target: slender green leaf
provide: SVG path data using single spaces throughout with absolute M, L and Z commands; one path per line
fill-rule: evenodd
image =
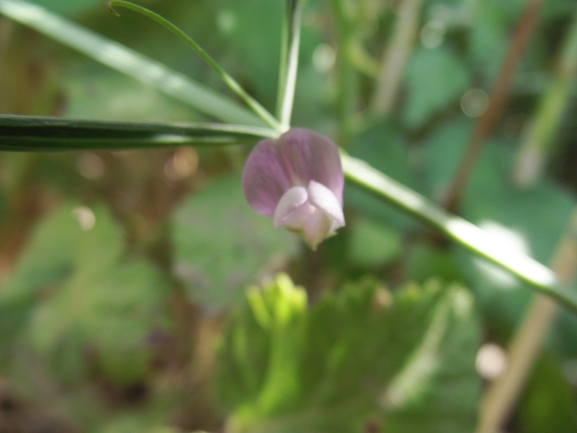
M 20 0 L 0 0 L 0 13 L 94 59 L 110 67 L 157 88 L 166 94 L 188 104 L 201 112 L 224 122 L 263 126 L 263 121 L 243 107 L 227 97 L 196 82 L 191 79 L 120 44 L 79 26 L 36 5 Z
M 280 128 L 279 122 L 258 102 L 247 93 L 234 78 L 233 78 L 205 51 L 189 36 L 172 23 L 159 15 L 147 9 L 127 1 L 117 0 L 110 0 L 109 7 L 115 14 L 119 16 L 113 8 L 114 6 L 118 6 L 133 10 L 157 22 L 172 32 L 186 43 L 198 53 L 221 78 L 228 87 L 235 93 L 260 117 L 273 128 L 278 129 Z
M 300 40 L 301 0 L 286 0 L 286 8 L 285 17 L 283 25 L 283 39 L 280 65 L 279 78 L 277 115 L 281 122 L 281 126 L 282 130 L 289 130 L 294 98 L 298 65 Z
M 121 149 L 172 146 L 189 144 L 196 145 L 204 145 L 225 144 L 276 136 L 276 131 L 266 128 L 223 124 L 166 122 L 162 123 L 110 122 L 64 119 L 60 118 L 0 115 L 0 151 L 44 151 L 90 149 Z

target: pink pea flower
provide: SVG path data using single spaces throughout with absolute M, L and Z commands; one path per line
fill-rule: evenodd
M 275 140 L 265 139 L 256 145 L 247 159 L 243 172 L 242 179 L 243 190 L 248 203 L 259 213 L 273 218 L 274 227 L 282 226 L 302 235 L 306 243 L 313 249 L 326 238 L 334 235 L 336 230 L 345 225 L 342 199 L 344 180 L 338 149 L 331 140 L 310 130 L 296 128 L 288 131 Z

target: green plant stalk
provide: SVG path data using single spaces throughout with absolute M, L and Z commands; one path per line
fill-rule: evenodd
M 478 120 L 468 142 L 450 182 L 447 187 L 442 201 L 446 209 L 454 211 L 458 208 L 461 197 L 469 181 L 486 140 L 492 131 L 504 107 L 510 92 L 510 86 L 516 70 L 533 32 L 539 16 L 539 10 L 544 0 L 526 0 L 526 5 L 510 40 L 508 50 L 490 95 L 488 107 Z
M 516 331 L 508 348 L 508 368 L 487 389 L 481 401 L 476 433 L 494 433 L 504 425 L 530 375 L 558 309 L 558 305 L 545 296 L 535 295 Z M 555 72 L 554 80 L 543 98 L 518 153 L 518 159 L 513 175 L 514 182 L 521 187 L 531 186 L 540 176 L 547 158 L 553 148 L 553 141 L 560 125 L 577 68 L 577 13 L 574 18 L 561 52 Z M 567 232 L 561 240 L 549 265 L 560 281 L 567 285 L 574 285 L 577 266 L 577 209 L 574 209 Z
M 271 114 L 257 101 L 248 94 L 237 81 L 233 78 L 207 53 L 190 37 L 176 26 L 169 21 L 155 13 L 145 8 L 129 2 L 121 0 L 111 0 L 108 4 L 110 9 L 115 15 L 119 16 L 113 8 L 115 6 L 123 7 L 139 13 L 157 22 L 169 30 L 195 50 L 220 77 L 227 86 L 240 98 L 260 117 L 273 128 L 280 131 L 281 127 L 277 119 Z
M 492 240 L 483 230 L 471 223 L 457 216 L 450 214 L 424 197 L 386 176 L 362 161 L 343 154 L 342 159 L 344 173 L 347 181 L 359 187 L 388 202 L 395 207 L 411 215 L 433 227 L 452 241 L 476 255 L 485 259 L 510 272 L 526 283 L 537 292 L 548 295 L 577 314 L 577 292 L 571 290 L 559 282 L 554 272 L 528 256 L 505 249 L 496 244 Z
M 293 107 L 298 67 L 298 62 L 300 43 L 302 4 L 301 0 L 286 0 L 286 10 L 283 25 L 280 66 L 277 105 L 277 117 L 280 121 L 280 128 L 281 132 L 287 131 L 290 127 L 291 118 Z
M 151 60 L 140 54 L 120 44 L 74 24 L 54 14 L 39 6 L 19 0 L 0 0 L 0 13 L 14 21 L 31 28 L 71 48 L 80 52 L 97 61 L 140 81 L 153 86 L 168 95 L 194 108 L 198 111 L 225 122 L 244 124 L 256 126 L 263 126 L 263 121 L 252 113 L 227 97 L 195 82 L 189 78 L 168 68 L 162 64 Z
M 497 431 L 503 426 L 526 382 L 537 359 L 549 329 L 556 315 L 558 307 L 550 298 L 537 294 L 533 299 L 514 335 L 508 351 L 508 369 L 489 386 L 482 399 L 480 405 L 479 422 L 476 433 L 493 433 Z M 571 285 L 575 284 L 575 276 L 577 269 L 577 209 L 574 209 L 568 229 L 558 245 L 551 261 L 551 268 L 556 274 L 559 280 L 565 284 Z
M 388 116 L 391 112 L 396 101 L 402 81 L 404 71 L 408 62 L 418 30 L 420 8 L 423 0 L 403 0 L 400 6 L 393 36 L 387 48 L 380 67 L 371 106 L 373 113 L 379 116 L 384 117 Z
M 554 149 L 554 140 L 560 125 L 571 94 L 571 89 L 577 73 L 577 14 L 575 14 L 560 55 L 554 74 L 554 78 L 545 96 L 541 99 L 540 104 L 520 147 L 516 166 L 513 175 L 513 179 L 518 186 L 527 187 L 534 183 L 541 175 L 547 160 Z
M 353 23 L 351 17 L 347 16 L 347 12 L 343 4 L 343 0 L 332 0 L 331 2 L 335 23 L 337 47 L 340 49 L 337 58 L 337 80 L 338 78 L 337 112 L 339 129 L 338 136 L 338 141 L 342 146 L 346 148 L 350 140 L 352 132 L 352 123 L 357 105 L 358 85 L 358 75 L 356 69 L 349 59 L 348 48 L 352 39 Z

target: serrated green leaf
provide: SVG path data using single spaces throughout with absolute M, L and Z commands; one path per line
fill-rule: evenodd
M 404 120 L 407 126 L 414 128 L 421 126 L 431 115 L 440 110 L 447 108 L 451 103 L 456 102 L 470 85 L 471 78 L 468 70 L 460 60 L 448 48 L 440 47 L 433 50 L 424 48 L 420 48 L 414 52 L 408 64 L 406 85 L 408 94 L 404 109 Z
M 214 181 L 203 190 L 198 192 L 182 203 L 174 215 L 172 237 L 175 247 L 175 272 L 185 284 L 188 295 L 196 301 L 200 301 L 207 309 L 219 309 L 241 300 L 244 287 L 251 283 L 273 258 L 280 259 L 290 257 L 296 250 L 298 243 L 297 237 L 283 230 L 275 230 L 270 219 L 259 215 L 250 208 L 242 194 L 239 175 L 231 175 L 222 177 Z
M 233 411 L 226 427 L 232 432 L 293 432 L 318 433 L 363 431 L 365 424 L 376 417 L 384 422 L 387 432 L 446 432 L 469 431 L 474 427 L 480 382 L 475 372 L 474 361 L 479 340 L 479 326 L 472 308 L 472 297 L 464 289 L 454 286 L 444 288 L 436 283 L 429 283 L 423 288 L 409 285 L 393 295 L 371 280 L 349 285 L 337 294 L 327 296 L 304 312 L 289 301 L 302 289 L 291 287 L 291 291 L 281 291 L 279 286 L 286 283 L 286 276 L 257 293 L 251 292 L 246 305 L 232 323 L 222 342 L 217 383 L 223 403 Z M 278 329 L 288 338 L 290 350 L 283 353 L 282 363 L 277 362 Z M 284 302 L 286 311 L 293 311 L 293 322 L 281 321 L 273 312 Z M 263 311 L 257 312 L 253 306 L 255 296 L 259 299 Z M 267 318 L 265 327 L 259 316 Z M 250 376 L 259 380 L 249 381 Z

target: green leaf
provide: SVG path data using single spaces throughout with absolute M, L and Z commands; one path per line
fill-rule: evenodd
M 548 431 L 559 433 L 569 433 L 577 431 L 577 400 L 573 388 L 567 379 L 558 361 L 550 354 L 545 354 L 537 363 L 533 370 L 531 377 L 526 387 L 519 409 L 519 423 L 523 433 L 540 433 Z
M 204 189 L 194 194 L 181 205 L 174 214 L 172 237 L 175 248 L 175 271 L 184 283 L 189 297 L 200 302 L 209 309 L 218 309 L 242 299 L 243 289 L 268 267 L 286 259 L 295 253 L 298 242 L 297 237 L 283 230 L 274 229 L 271 219 L 259 215 L 250 208 L 242 194 L 239 175 L 229 175 L 215 180 Z
M 255 140 L 259 138 L 276 136 L 275 131 L 265 128 L 222 124 L 171 122 L 157 123 L 153 122 L 141 123 L 90 121 L 43 117 L 0 115 L 0 151 L 40 151 L 94 149 L 122 149 L 187 145 L 220 145 Z
M 451 180 L 464 152 L 473 130 L 474 122 L 462 116 L 444 124 L 432 132 L 424 143 L 423 164 L 426 168 L 426 183 L 429 189 L 428 195 L 432 197 L 438 197 L 442 195 Z M 484 147 L 467 184 L 462 200 L 474 203 L 482 195 L 488 197 L 499 193 L 502 189 L 507 187 L 511 165 L 514 155 L 509 142 L 493 140 L 488 140 Z
M 518 190 L 506 187 L 491 194 L 477 194 L 475 199 L 464 200 L 463 212 L 466 218 L 492 233 L 495 241 L 514 250 L 516 244 L 530 256 L 541 262 L 549 262 L 567 226 L 574 207 L 574 199 L 564 191 L 545 181 L 530 189 Z M 505 332 L 521 319 L 525 313 L 525 309 L 531 296 L 519 280 L 479 259 L 472 258 L 459 251 L 457 256 L 462 265 L 462 269 L 468 274 L 471 286 L 477 293 L 481 307 L 490 318 L 489 323 L 498 332 Z
M 303 308 L 304 290 L 293 286 L 286 276 L 280 276 L 260 291 L 250 290 L 244 307 L 233 320 L 220 348 L 217 381 L 221 402 L 233 412 L 227 425 L 231 432 L 362 432 L 367 423 L 377 419 L 384 423 L 387 432 L 452 432 L 471 431 L 474 427 L 480 382 L 475 372 L 474 361 L 479 340 L 479 325 L 472 307 L 472 296 L 458 286 L 442 287 L 433 281 L 422 288 L 409 285 L 393 295 L 371 279 L 344 287 L 340 293 L 326 296 L 314 307 Z
M 229 98 L 204 86 L 181 74 L 171 70 L 160 63 L 154 61 L 116 42 L 110 40 L 60 17 L 39 6 L 20 0 L 0 0 L 0 13 L 86 55 L 91 58 L 138 80 L 153 86 L 172 97 L 186 103 L 203 113 L 225 122 L 245 124 L 255 126 L 263 126 L 263 121 L 252 113 Z
M 93 8 L 101 4 L 100 0 L 33 0 L 32 2 L 48 9 L 56 13 L 65 15 L 70 16 L 84 11 L 88 9 Z
M 356 266 L 360 266 L 366 268 L 381 266 L 393 260 L 399 256 L 401 252 L 401 237 L 398 232 L 385 225 L 376 223 L 369 219 L 361 217 L 355 220 L 350 229 L 349 260 Z
M 124 234 L 104 206 L 95 206 L 91 209 L 68 203 L 48 216 L 36 229 L 14 272 L 0 292 L 0 312 L 8 312 L 0 318 L 2 329 L 30 339 L 36 349 L 60 379 L 68 383 L 77 383 L 95 370 L 118 383 L 127 384 L 144 379 L 148 373 L 150 352 L 146 339 L 152 332 L 167 330 L 167 283 L 157 270 L 144 261 L 125 258 Z M 7 352 L 10 342 L 2 338 L 0 352 Z
M 456 102 L 459 98 L 470 86 L 471 78 L 468 70 L 455 54 L 447 48 L 440 47 L 433 50 L 425 48 L 420 48 L 413 53 L 407 68 L 407 87 L 408 95 L 404 110 L 404 120 L 407 126 L 414 128 L 420 127 L 425 122 L 435 113 L 446 108 L 452 103 Z
M 415 182 L 410 169 L 408 147 L 399 129 L 390 123 L 379 122 L 356 136 L 352 140 L 350 148 L 351 155 L 363 160 L 368 161 L 377 169 L 399 182 L 410 187 L 414 186 Z M 415 228 L 414 222 L 408 219 L 396 209 L 382 202 L 365 191 L 356 189 L 350 189 L 345 187 L 345 200 L 347 204 L 353 207 L 361 213 L 375 220 L 405 229 Z

